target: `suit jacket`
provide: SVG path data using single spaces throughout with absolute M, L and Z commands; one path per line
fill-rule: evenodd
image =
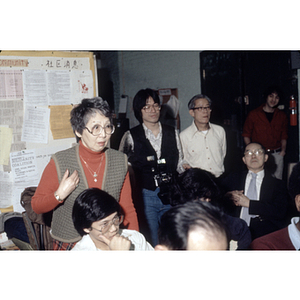
M 250 199 L 249 210 L 249 214 L 255 215 L 259 216 L 256 218 L 252 218 L 249 226 L 251 233 L 253 239 L 280 229 L 286 226 L 287 222 L 286 215 L 287 211 L 288 195 L 286 186 L 283 181 L 274 177 L 266 170 L 261 186 L 259 201 L 253 200 Z M 236 190 L 244 190 L 248 170 L 230 174 L 222 180 L 221 185 L 225 192 Z M 231 199 L 226 199 L 227 205 L 228 213 L 236 217 L 240 217 L 241 207 L 234 205 Z

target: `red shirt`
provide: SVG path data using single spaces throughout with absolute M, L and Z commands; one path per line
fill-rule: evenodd
M 286 140 L 288 137 L 287 133 L 288 129 L 288 120 L 286 114 L 282 111 L 276 108 L 271 122 L 269 122 L 263 110 L 264 104 L 259 107 L 251 111 L 248 115 L 245 122 L 242 136 L 251 138 L 251 142 L 257 142 L 263 145 L 267 149 L 273 150 L 281 147 L 281 140 Z
M 293 245 L 289 237 L 288 231 L 288 227 L 285 227 L 285 228 L 260 237 L 251 242 L 250 249 L 253 250 L 296 250 Z

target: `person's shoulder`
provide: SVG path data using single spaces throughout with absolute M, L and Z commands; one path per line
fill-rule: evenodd
M 135 230 L 125 229 L 121 229 L 121 234 L 122 236 L 131 238 L 133 240 L 145 240 L 145 238 L 143 234 Z
M 142 124 L 139 124 L 135 126 L 128 130 L 131 134 L 132 133 L 143 130 L 143 128 Z
M 78 241 L 72 249 L 72 251 L 79 251 L 92 250 L 96 250 L 96 247 L 94 243 L 91 239 L 89 235 L 85 235 L 80 239 L 82 240 Z
M 268 179 L 268 180 L 273 182 L 276 185 L 280 185 L 284 184 L 284 181 L 281 179 L 277 179 L 279 178 L 274 177 L 270 171 L 265 169 L 264 171 L 265 173 L 264 177 Z
M 212 123 L 210 123 L 211 128 L 215 129 L 213 130 L 225 131 L 224 128 L 220 125 Z
M 251 250 L 284 250 L 289 248 L 287 244 L 289 244 L 288 226 L 284 228 L 260 237 L 253 240 L 250 246 Z
M 275 109 L 277 110 L 275 110 L 279 116 L 286 118 L 287 118 L 287 117 L 286 113 L 282 110 L 278 108 Z
M 124 157 L 127 155 L 122 152 L 118 150 L 112 148 L 108 148 L 107 147 L 106 152 L 115 156 Z
M 263 108 L 264 104 L 261 104 L 261 105 L 251 110 L 248 114 L 247 118 L 250 118 L 258 115 L 262 113 L 263 113 Z
M 193 127 L 193 123 L 186 128 L 180 132 L 180 137 L 187 135 L 188 133 L 192 131 L 194 126 Z
M 143 236 L 141 233 L 135 230 L 127 229 L 121 229 L 121 235 L 125 237 L 131 236 L 134 235 L 138 235 L 136 236 L 140 235 Z

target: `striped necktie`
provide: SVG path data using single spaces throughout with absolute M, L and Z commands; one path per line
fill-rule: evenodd
M 259 200 L 257 199 L 257 195 L 256 182 L 257 174 L 251 172 L 252 177 L 247 191 L 246 196 L 251 200 Z M 250 223 L 250 218 L 254 216 L 255 215 L 249 215 L 249 208 L 247 207 L 242 207 L 241 214 L 241 218 L 246 221 L 246 222 L 249 227 Z

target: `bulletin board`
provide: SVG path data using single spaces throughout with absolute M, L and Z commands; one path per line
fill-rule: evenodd
M 71 147 L 76 141 L 70 123 L 70 112 L 74 105 L 80 103 L 83 98 L 91 98 L 98 95 L 96 60 L 93 52 L 61 51 L 1 51 L 0 56 L 0 192 L 0 213 L 11 211 L 21 212 L 25 210 L 20 206 L 20 195 L 27 186 L 37 186 L 43 171 L 53 153 Z

